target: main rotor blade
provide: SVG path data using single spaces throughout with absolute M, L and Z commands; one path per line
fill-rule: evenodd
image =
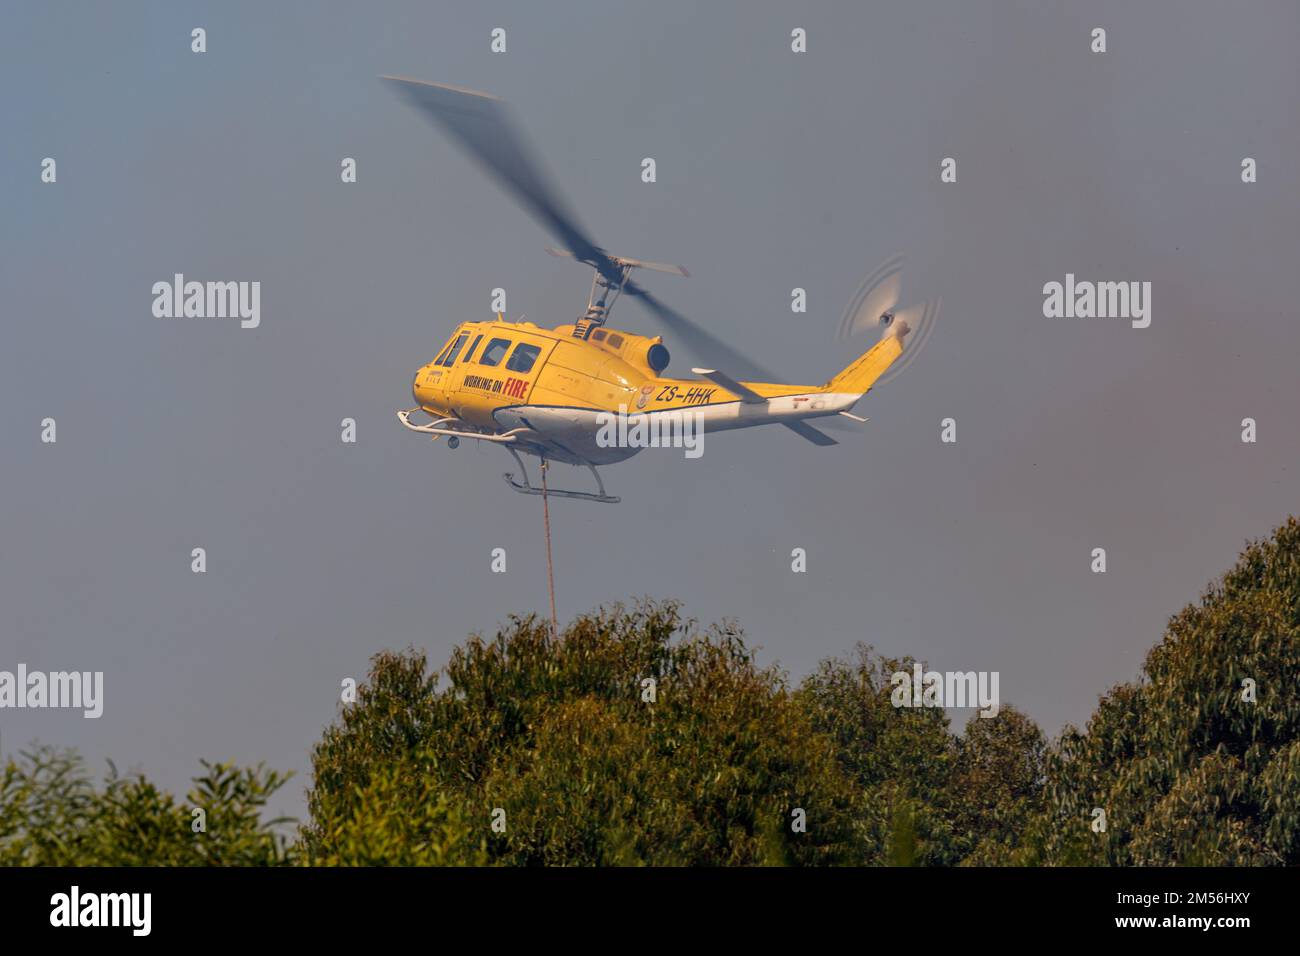
M 626 293 L 640 298 L 647 308 L 661 320 L 675 339 L 682 342 L 694 353 L 696 358 L 741 380 L 772 383 L 780 381 L 774 374 L 702 328 L 694 322 L 664 304 L 650 293 L 634 283 L 629 281 L 624 287 Z
M 491 95 L 446 85 L 390 76 L 384 76 L 407 100 L 446 132 L 479 163 L 579 260 L 593 266 L 608 280 L 618 280 L 620 273 L 618 266 L 588 237 L 566 205 L 557 189 L 546 179 L 539 164 L 532 156 L 524 138 L 517 130 L 503 101 Z
M 620 266 L 587 236 L 556 190 L 545 177 L 511 119 L 505 103 L 494 96 L 461 88 L 398 77 L 384 76 L 413 105 L 445 131 L 534 216 L 578 260 L 593 266 L 606 280 L 617 283 L 623 279 Z M 630 281 L 623 283 L 624 291 L 640 298 L 665 326 L 699 358 L 748 381 L 777 381 L 774 375 Z

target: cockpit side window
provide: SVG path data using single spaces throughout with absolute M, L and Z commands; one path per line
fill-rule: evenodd
M 465 354 L 463 361 L 468 364 L 472 359 L 476 349 L 483 336 L 480 334 L 474 338 L 469 348 Z
M 468 333 L 462 333 L 456 340 L 450 351 L 444 359 L 437 364 L 448 367 L 452 365 L 468 337 Z
M 456 339 L 455 332 L 447 342 L 443 349 L 438 354 L 438 355 L 431 364 L 436 366 L 441 364 L 446 357 L 453 345 Z
M 484 349 L 479 361 L 483 366 L 497 366 L 505 355 L 511 344 L 511 340 L 500 338 L 493 338 Z
M 530 372 L 541 351 L 540 346 L 522 343 L 517 346 L 506 364 L 506 369 L 523 374 Z

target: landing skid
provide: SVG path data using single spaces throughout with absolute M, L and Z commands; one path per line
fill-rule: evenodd
M 606 494 L 603 482 L 594 466 L 587 464 L 597 482 L 599 493 L 564 490 L 560 489 L 540 488 L 531 485 L 523 461 L 514 449 L 507 447 L 507 449 L 517 462 L 523 482 L 516 481 L 512 473 L 505 473 L 504 478 L 513 489 L 522 494 L 543 495 L 607 503 L 620 503 L 620 497 Z M 546 467 L 545 458 L 542 467 Z

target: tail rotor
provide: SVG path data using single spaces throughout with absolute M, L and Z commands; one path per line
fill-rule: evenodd
M 901 254 L 891 257 L 862 281 L 845 311 L 840 323 L 838 339 L 843 341 L 875 334 L 882 338 L 892 335 L 899 337 L 904 344 L 904 354 L 878 382 L 877 386 L 894 379 L 913 362 L 932 334 L 938 319 L 941 300 L 936 298 L 899 308 L 902 295 L 902 274 L 903 258 Z

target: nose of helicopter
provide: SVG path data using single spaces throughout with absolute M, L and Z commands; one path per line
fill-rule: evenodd
M 427 408 L 439 404 L 439 395 L 436 386 L 436 380 L 438 376 L 431 374 L 429 365 L 424 365 L 417 370 L 412 381 L 412 396 L 417 406 Z

